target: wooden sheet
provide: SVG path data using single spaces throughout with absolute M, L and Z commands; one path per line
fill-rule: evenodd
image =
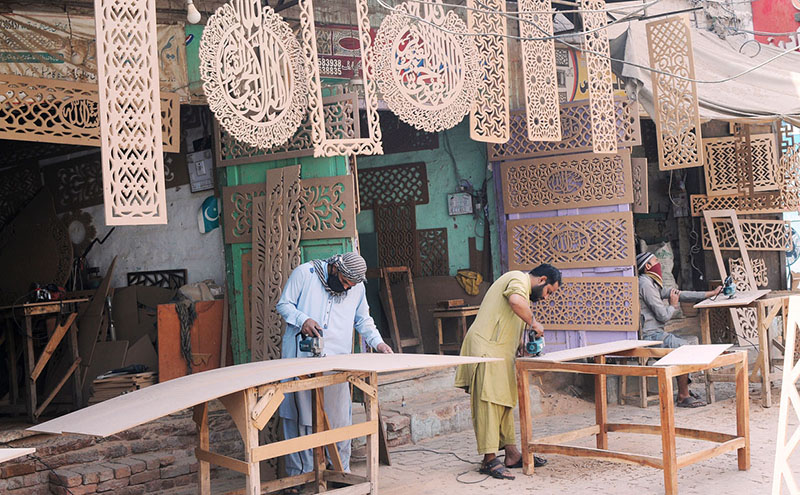
M 311 358 L 280 359 L 256 362 L 212 370 L 182 377 L 126 394 L 32 427 L 31 431 L 59 434 L 64 433 L 77 433 L 103 437 L 117 433 L 201 403 L 252 387 L 304 375 L 339 370 L 386 372 L 422 368 L 448 367 L 463 364 L 492 361 L 497 359 L 434 355 L 414 355 L 356 354 Z
M 35 452 L 35 448 L 5 448 L 0 450 L 0 463 L 8 461 L 26 455 L 31 454 Z
M 739 306 L 745 306 L 749 304 L 770 292 L 769 288 L 760 290 L 736 292 L 733 298 L 731 298 L 721 295 L 714 299 L 712 298 L 706 299 L 694 305 L 694 308 L 734 307 Z
M 733 344 L 708 344 L 706 345 L 685 345 L 674 350 L 654 363 L 653 366 L 690 365 L 704 365 L 710 363 Z
M 607 355 L 632 349 L 657 345 L 661 344 L 661 341 L 645 340 L 622 340 L 617 341 L 564 350 L 545 354 L 539 357 L 533 358 L 524 358 L 524 359 L 536 361 L 562 362 L 594 357 L 603 355 Z

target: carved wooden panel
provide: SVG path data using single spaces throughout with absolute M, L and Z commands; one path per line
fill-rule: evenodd
M 247 184 L 222 188 L 222 207 L 225 243 L 252 242 L 252 215 L 254 198 L 265 195 L 265 189 L 263 184 Z
M 769 280 L 767 266 L 764 258 L 751 258 L 751 263 L 753 270 L 753 274 L 756 285 L 752 290 L 759 288 L 766 288 L 769 284 Z M 734 279 L 735 280 L 745 280 L 744 264 L 742 258 L 728 258 L 730 272 Z
M 143 271 L 135 272 L 129 272 L 126 274 L 128 286 L 139 285 L 151 287 L 159 287 L 171 289 L 178 289 L 187 283 L 187 269 L 175 269 L 173 270 Z
M 788 251 L 792 246 L 790 222 L 781 220 L 767 220 L 743 219 L 739 221 L 744 239 L 746 249 L 760 251 Z M 720 250 L 739 250 L 733 225 L 729 219 L 718 218 L 713 220 Z M 703 248 L 711 251 L 712 245 L 707 230 L 703 223 Z
M 368 137 L 362 139 L 359 133 L 347 136 L 336 133 L 329 135 L 326 123 L 318 56 L 316 27 L 314 17 L 314 6 L 312 0 L 300 0 L 298 4 L 300 9 L 300 23 L 302 42 L 302 52 L 308 77 L 309 107 L 308 111 L 312 130 L 312 139 L 314 146 L 314 156 L 367 155 L 383 154 L 382 137 L 378 112 L 378 101 L 373 52 L 374 48 L 370 32 L 370 24 L 367 0 L 356 0 L 356 11 L 359 33 L 359 42 L 362 68 L 361 73 L 363 81 Z M 358 115 L 356 110 L 353 115 Z
M 101 145 L 103 160 L 103 183 L 106 225 L 167 224 L 162 138 L 161 105 L 159 97 L 158 57 L 155 0 L 133 0 L 123 3 L 106 0 L 95 0 L 96 46 Z
M 509 139 L 509 92 L 508 69 L 507 23 L 505 15 L 506 11 L 506 0 L 467 0 L 467 6 L 475 10 L 467 10 L 469 32 L 479 34 L 473 38 L 478 51 L 480 74 L 477 93 L 470 110 L 470 136 L 474 141 L 503 143 Z
M 639 306 L 638 281 L 636 277 L 594 277 L 568 278 L 564 277 L 559 290 L 544 301 L 534 303 L 532 307 L 536 321 L 542 324 L 546 330 L 568 330 L 637 331 L 639 326 Z
M 790 123 L 782 120 L 781 120 L 776 123 L 776 135 L 778 142 L 779 153 L 782 155 L 789 149 L 796 149 L 800 144 L 800 140 L 797 133 L 798 129 Z
M 313 239 L 355 237 L 356 233 L 356 213 L 354 175 L 349 175 L 310 179 L 301 180 L 301 205 L 300 222 L 303 239 Z
M 58 80 L 0 74 L 0 122 L 4 123 L 0 129 L 0 138 L 5 139 L 92 146 L 101 146 L 98 85 Z M 160 96 L 160 106 L 163 150 L 169 152 L 180 152 L 180 116 L 178 94 L 162 92 Z
M 591 118 L 591 107 L 588 101 L 576 101 L 578 102 L 561 103 L 559 109 L 562 137 L 560 141 L 531 141 L 528 136 L 529 122 L 524 111 L 512 111 L 510 120 L 511 134 L 509 141 L 502 144 L 492 144 L 488 146 L 491 161 L 496 161 L 551 156 L 589 151 L 593 149 L 593 130 Z M 617 143 L 618 147 L 630 147 L 641 144 L 641 134 L 637 101 L 615 100 Z
M 796 422 L 800 415 L 800 395 L 797 390 L 800 385 L 800 350 L 800 331 L 798 327 L 800 323 L 800 300 L 794 295 L 789 300 L 786 318 L 785 337 L 784 345 L 789 352 L 785 352 L 783 360 L 779 418 L 776 439 L 776 448 L 772 484 L 772 494 L 781 494 L 785 485 L 790 495 L 796 495 L 799 490 L 796 479 L 797 473 L 796 453 L 799 445 L 797 440 L 800 436 L 800 425 Z M 795 349 L 794 354 L 790 349 Z
M 644 214 L 649 213 L 648 172 L 648 163 L 646 158 L 631 158 L 632 170 L 633 204 L 632 209 L 634 213 Z
M 420 276 L 426 276 L 449 275 L 450 271 L 447 236 L 447 228 L 434 228 L 432 229 L 421 229 L 417 231 L 418 240 L 419 246 L 418 250 L 420 258 Z
M 251 347 L 251 318 L 252 312 L 251 310 L 253 273 L 252 258 L 252 251 L 242 252 L 241 258 L 242 276 L 241 274 L 243 309 L 245 328 L 245 339 L 249 350 Z
M 290 26 L 268 5 L 262 6 L 261 1 L 235 0 L 220 7 L 208 18 L 200 43 L 200 74 L 203 81 L 203 88 L 209 107 L 222 127 L 237 140 L 257 148 L 267 149 L 284 144 L 294 135 L 302 120 L 308 103 L 307 74 L 299 43 Z
M 527 126 L 527 138 L 532 141 L 562 141 L 561 119 L 559 109 L 558 87 L 555 54 L 555 43 L 553 39 L 545 40 L 529 39 L 553 36 L 553 28 L 552 5 L 550 0 L 519 0 L 521 43 Z
M 415 204 L 411 203 L 399 204 L 375 205 L 374 212 L 375 231 L 377 235 L 378 253 L 378 267 L 406 266 L 410 268 L 415 276 L 420 276 L 421 271 L 420 264 L 420 254 L 416 226 Z
M 750 125 L 734 123 L 734 142 L 737 176 L 737 192 L 752 195 L 756 193 L 756 174 L 753 168 L 753 152 L 751 144 L 751 138 Z M 774 184 L 776 174 L 772 173 L 773 184 Z M 772 190 L 777 188 L 777 184 L 772 186 Z
M 360 204 L 360 210 L 372 209 L 375 204 L 388 205 L 388 204 L 414 202 L 416 204 L 427 204 L 429 200 L 428 182 L 425 162 L 407 164 L 384 167 L 377 167 L 358 170 L 358 184 Z
M 633 265 L 635 256 L 632 212 L 598 214 L 512 220 L 507 221 L 508 251 L 509 269 L 527 271 L 542 263 L 550 263 L 559 268 L 567 268 Z
M 653 71 L 651 75 L 653 96 L 659 153 L 659 169 L 666 170 L 699 166 L 703 165 L 703 155 L 696 83 Z M 695 75 L 691 38 L 691 30 L 687 16 L 673 16 L 664 19 L 650 22 L 646 24 L 651 67 L 659 70 L 693 79 Z
M 468 30 L 466 25 L 453 9 L 445 9 L 441 0 L 434 0 L 428 3 L 405 2 L 395 6 L 394 11 L 384 18 L 374 42 L 377 60 L 375 68 L 378 86 L 389 109 L 402 120 L 417 128 L 430 132 L 436 132 L 451 128 L 458 124 L 469 111 L 476 97 L 481 80 L 485 75 L 480 67 L 478 50 L 473 36 L 466 36 Z
M 499 169 L 502 182 L 504 211 L 508 213 L 519 213 L 594 206 L 624 204 L 633 202 L 630 155 L 627 151 L 616 155 L 597 155 L 588 153 L 550 158 L 501 163 Z
M 426 150 L 434 150 L 439 148 L 439 134 L 425 132 L 415 128 L 404 122 L 395 115 L 390 112 L 383 112 L 381 116 L 380 125 L 383 137 L 383 145 L 384 153 L 388 154 Z M 362 127 L 366 122 L 366 115 L 362 113 Z
M 587 48 L 585 52 L 591 110 L 593 149 L 594 153 L 616 153 L 617 147 L 613 90 L 613 77 L 611 69 L 609 40 L 606 25 L 606 0 L 581 0 L 581 6 L 584 11 L 581 15 L 584 23 L 584 43 Z
M 31 164 L 7 169 L 0 173 L 0 229 L 13 219 L 16 214 L 23 209 L 28 202 L 33 198 L 41 187 L 42 183 L 39 168 L 36 164 Z
M 707 138 L 703 139 L 705 158 L 706 191 L 709 196 L 714 196 L 735 194 L 739 193 L 739 183 L 741 176 L 741 169 L 737 159 L 736 148 L 736 141 L 734 137 L 723 137 L 719 138 Z M 775 147 L 775 140 L 772 134 L 750 135 L 750 151 L 752 159 L 754 186 L 754 191 L 763 191 L 780 189 L 780 172 L 778 168 L 778 159 Z

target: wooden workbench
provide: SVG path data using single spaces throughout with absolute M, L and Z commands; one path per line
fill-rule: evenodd
M 565 356 L 572 359 L 591 357 L 595 363 L 578 363 L 546 359 L 547 355 L 540 359 L 518 358 L 516 364 L 524 473 L 530 475 L 534 472 L 534 453 L 557 454 L 601 459 L 652 467 L 664 470 L 665 489 L 666 495 L 677 495 L 678 469 L 731 451 L 737 450 L 739 470 L 749 470 L 750 462 L 747 355 L 744 351 L 720 355 L 710 363 L 701 365 L 662 366 L 616 365 L 606 363 L 606 356 L 616 356 L 656 358 L 669 354 L 673 349 L 634 347 L 627 350 L 615 350 L 609 342 L 609 350 L 576 352 L 579 357 Z M 547 372 L 588 373 L 595 376 L 595 394 L 596 420 L 593 426 L 533 440 L 529 387 L 531 372 Z M 736 366 L 736 434 L 731 434 L 675 427 L 672 377 L 723 366 Z M 607 421 L 606 375 L 631 376 L 652 376 L 658 378 L 661 421 L 659 425 L 611 423 Z M 661 435 L 663 453 L 660 457 L 609 450 L 608 432 L 648 434 Z M 676 437 L 682 437 L 715 442 L 716 446 L 696 452 L 677 456 Z M 596 436 L 596 448 L 573 446 L 565 443 L 591 436 Z

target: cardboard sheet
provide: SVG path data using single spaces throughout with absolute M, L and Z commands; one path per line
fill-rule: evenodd
M 706 345 L 685 345 L 674 350 L 654 363 L 653 366 L 690 365 L 700 365 L 709 364 L 733 344 L 708 344 Z
M 35 452 L 35 448 L 4 448 L 0 450 L 0 463 L 4 462 L 33 453 Z

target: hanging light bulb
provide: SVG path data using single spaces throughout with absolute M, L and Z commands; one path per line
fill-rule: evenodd
M 187 21 L 192 24 L 196 24 L 200 22 L 201 18 L 201 14 L 198 10 L 194 5 L 192 0 L 187 0 Z

